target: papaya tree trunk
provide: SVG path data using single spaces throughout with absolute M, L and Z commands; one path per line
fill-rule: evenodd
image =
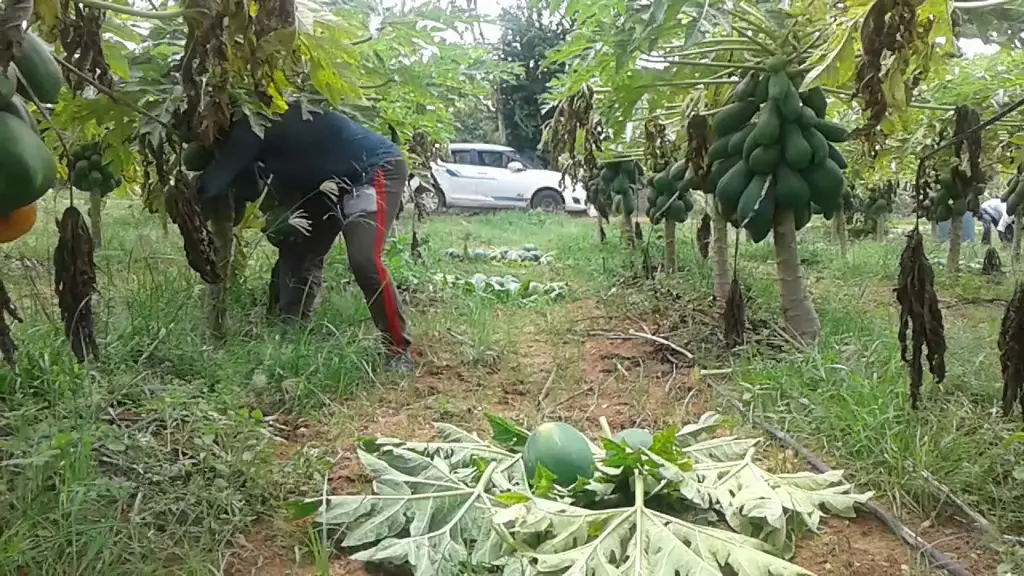
M 728 224 L 725 219 L 720 213 L 713 198 L 708 197 L 708 207 L 712 217 L 712 249 L 714 294 L 717 301 L 724 304 L 727 300 L 731 284 L 731 276 L 729 259 Z
M 1015 268 L 1020 262 L 1021 257 L 1022 235 L 1022 218 L 1024 218 L 1024 205 L 1019 206 L 1014 216 L 1014 220 L 1012 225 L 1013 235 L 1012 242 L 1011 261 Z
M 820 335 L 820 323 L 804 285 L 799 257 L 794 220 L 794 216 L 791 210 L 780 210 L 775 213 L 773 227 L 775 257 L 780 288 L 780 293 L 786 324 L 791 333 L 805 343 L 814 343 Z
M 664 264 L 666 274 L 673 274 L 676 270 L 676 265 L 677 261 L 676 256 L 676 222 L 669 220 L 664 220 L 665 232 L 665 260 Z
M 876 217 L 875 224 L 875 233 L 876 241 L 882 242 L 885 239 L 887 231 L 887 217 L 883 214 L 881 214 Z
M 635 236 L 633 222 L 631 216 L 623 213 L 621 217 L 622 234 L 624 242 L 631 248 L 635 246 Z
M 949 243 L 947 257 L 946 267 L 949 272 L 954 275 L 958 274 L 960 262 L 963 221 L 963 214 L 958 217 L 955 213 L 950 220 Z
M 91 232 L 93 240 L 94 249 L 98 250 L 102 248 L 102 211 L 103 199 L 101 195 L 93 192 L 90 196 L 90 202 L 88 210 Z
M 846 221 L 844 212 L 841 207 L 834 215 L 832 224 L 833 236 L 834 241 L 838 241 L 840 248 L 841 256 L 845 261 L 848 253 L 848 235 L 846 227 Z
M 225 279 L 222 283 L 207 285 L 207 313 L 208 323 L 212 333 L 217 337 L 222 338 L 227 334 L 227 292 L 229 283 L 234 275 L 231 271 L 231 264 L 234 240 L 232 199 L 230 194 L 225 194 L 213 214 L 210 222 L 214 245 L 215 255 L 219 268 L 226 271 Z
M 934 238 L 938 238 L 938 225 L 936 222 L 932 221 L 930 223 L 931 236 Z

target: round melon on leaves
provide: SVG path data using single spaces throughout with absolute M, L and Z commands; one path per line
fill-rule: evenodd
M 529 436 L 524 451 L 524 458 L 528 479 L 534 480 L 539 464 L 555 476 L 555 483 L 563 487 L 572 485 L 580 478 L 591 478 L 594 473 L 595 460 L 588 441 L 584 435 L 569 424 L 558 422 L 547 422 L 537 427 Z

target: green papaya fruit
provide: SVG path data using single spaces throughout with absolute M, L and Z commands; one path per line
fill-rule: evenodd
M 710 165 L 728 156 L 731 139 L 733 135 L 726 135 L 716 140 L 708 149 L 706 160 L 709 165 Z
M 781 117 L 776 103 L 770 100 L 762 106 L 758 121 L 752 135 L 757 145 L 768 145 L 776 143 L 780 137 L 781 123 Z
M 714 116 L 712 123 L 714 134 L 720 138 L 725 135 L 732 134 L 738 131 L 752 119 L 758 108 L 757 102 L 753 100 L 746 100 L 737 102 L 728 105 Z
M 672 182 L 681 182 L 686 176 L 688 168 L 688 164 L 685 160 L 681 160 L 673 164 L 669 172 L 669 177 Z
M 737 220 L 742 224 L 753 214 L 757 205 L 768 191 L 769 177 L 768 175 L 759 174 L 754 176 L 750 181 L 742 193 L 736 209 Z
M 718 185 L 724 176 L 741 160 L 741 156 L 731 156 L 715 163 L 709 173 L 707 182 L 704 191 L 710 194 L 714 194 Z
M 812 151 L 812 156 L 811 163 L 815 165 L 821 165 L 829 160 L 828 142 L 815 128 L 804 128 L 801 132 L 804 138 Z
M 732 101 L 739 101 L 749 99 L 755 97 L 760 79 L 760 75 L 755 71 L 750 71 L 735 89 L 732 96 Z
M 837 143 L 845 142 L 849 136 L 849 131 L 840 124 L 823 119 L 819 119 L 815 128 L 828 142 Z
M 813 87 L 801 93 L 801 99 L 805 105 L 812 109 L 816 116 L 820 119 L 825 119 L 827 111 L 827 98 L 821 87 Z
M 755 124 L 748 124 L 733 136 L 730 140 L 728 153 L 731 155 L 741 155 L 756 126 Z
M 800 173 L 810 190 L 812 202 L 820 207 L 826 212 L 838 210 L 842 203 L 842 196 L 845 185 L 845 179 L 841 171 L 835 163 L 826 158 L 824 164 L 813 164 Z
M 716 198 L 723 207 L 728 209 L 729 213 L 735 212 L 736 207 L 744 191 L 750 183 L 754 175 L 745 161 L 739 161 L 736 165 L 731 168 L 721 180 L 718 184 L 715 193 Z
M 786 163 L 794 170 L 802 170 L 811 164 L 813 157 L 813 151 L 805 138 L 799 126 L 795 124 L 785 123 L 782 128 L 782 134 L 783 156 Z
M 828 156 L 841 170 L 845 170 L 848 166 L 847 162 L 841 153 L 836 147 L 829 143 L 828 146 Z
M 802 177 L 785 163 L 780 163 L 775 171 L 775 179 L 776 203 L 780 209 L 796 209 L 810 203 L 811 199 L 810 189 Z
M 777 143 L 766 146 L 759 146 L 753 151 L 747 161 L 752 171 L 756 174 L 772 174 L 780 164 L 782 159 L 782 146 Z
M 788 122 L 798 122 L 801 116 L 804 106 L 795 87 L 789 83 L 789 88 L 778 102 L 779 111 L 783 119 Z

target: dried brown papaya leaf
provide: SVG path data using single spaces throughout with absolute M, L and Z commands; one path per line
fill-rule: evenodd
M 946 371 L 945 364 L 946 345 L 942 315 L 934 288 L 934 273 L 924 251 L 923 239 L 918 229 L 914 228 L 907 235 L 907 242 L 901 255 L 897 285 L 894 290 L 900 307 L 900 321 L 898 335 L 901 347 L 901 358 L 910 368 L 910 392 L 912 409 L 918 407 L 923 379 L 923 359 L 927 359 L 933 379 L 938 383 L 944 380 Z
M 10 327 L 7 321 L 8 316 L 14 321 L 19 323 L 23 322 L 12 300 L 7 291 L 5 284 L 0 279 L 0 352 L 9 366 L 13 369 L 16 365 L 17 345 L 13 338 Z
M 709 214 L 706 211 L 702 217 L 700 225 L 697 231 L 697 236 L 698 250 L 703 260 L 707 260 L 710 251 L 711 231 L 711 219 Z
M 182 236 L 187 260 L 191 268 L 196 271 L 206 284 L 219 284 L 225 280 L 225 271 L 218 264 L 212 236 L 209 228 L 198 205 L 196 195 L 185 174 L 180 172 L 176 175 L 174 183 L 165 195 L 168 215 L 178 228 Z
M 58 222 L 58 242 L 53 254 L 54 276 L 54 286 L 64 326 L 65 335 L 78 362 L 84 364 L 89 358 L 99 358 L 99 350 L 95 339 L 93 313 L 91 308 L 92 298 L 96 291 L 96 283 L 93 240 L 85 219 L 81 212 L 74 206 L 68 206 Z
M 733 348 L 743 345 L 745 341 L 746 320 L 745 316 L 746 312 L 742 288 L 735 275 L 732 280 L 726 300 L 723 318 L 724 322 L 724 338 L 727 348 Z
M 698 178 L 699 184 L 698 188 L 703 188 L 710 168 L 707 164 L 707 151 L 709 147 L 709 122 L 706 116 L 699 114 L 694 114 L 688 118 L 686 129 L 687 137 L 687 148 L 686 157 L 688 164 L 694 171 Z

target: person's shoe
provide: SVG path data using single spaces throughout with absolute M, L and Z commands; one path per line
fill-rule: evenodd
M 408 351 L 403 351 L 392 355 L 388 362 L 388 366 L 391 371 L 396 373 L 405 375 L 415 373 L 415 363 L 411 355 Z

